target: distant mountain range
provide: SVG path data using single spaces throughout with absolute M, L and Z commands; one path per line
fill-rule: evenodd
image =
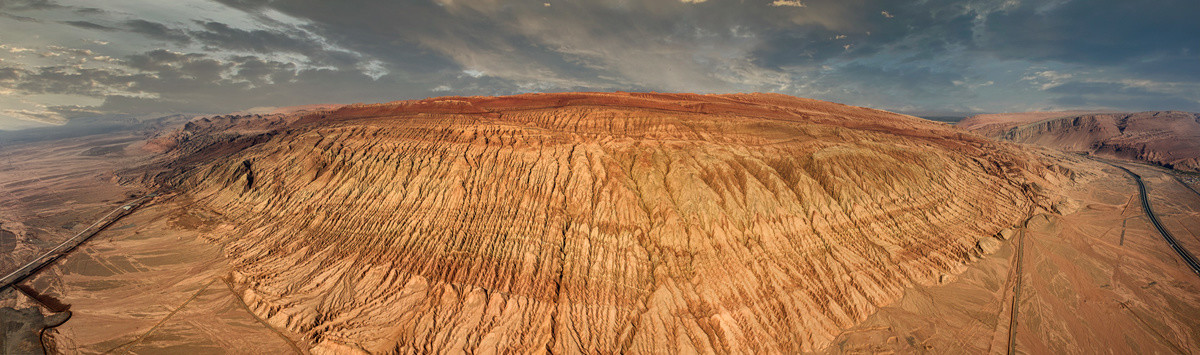
M 986 136 L 1009 141 L 1039 145 L 1074 152 L 1079 152 L 1126 159 L 1139 160 L 1182 171 L 1200 172 L 1200 113 L 1173 111 L 1159 111 L 1128 113 L 1074 111 L 1070 112 L 1041 112 L 994 114 L 972 116 L 958 123 L 958 127 L 976 132 Z

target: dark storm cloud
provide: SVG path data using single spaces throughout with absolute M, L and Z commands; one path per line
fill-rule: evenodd
M 129 31 L 141 34 L 154 39 L 169 41 L 181 44 L 191 43 L 191 39 L 184 31 L 166 26 L 160 23 L 138 19 L 126 21 L 125 26 Z

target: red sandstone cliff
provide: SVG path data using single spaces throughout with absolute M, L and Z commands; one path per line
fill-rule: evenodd
M 910 116 L 781 95 L 759 94 L 720 95 L 590 93 L 444 98 L 347 107 L 264 123 L 240 123 L 261 129 L 241 129 L 232 119 L 196 123 L 165 139 L 173 157 L 156 178 L 226 221 L 209 234 L 235 263 L 234 283 L 256 313 L 276 325 L 304 335 L 316 351 L 420 352 L 460 350 L 518 352 L 795 352 L 821 349 L 838 333 L 898 298 L 908 285 L 934 283 L 943 273 L 953 273 L 980 251 L 979 242 L 1018 222 L 1044 200 L 1037 194 L 1050 170 L 1015 148 Z

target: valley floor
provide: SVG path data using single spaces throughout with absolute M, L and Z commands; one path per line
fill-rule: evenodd
M 197 229 L 192 218 L 178 211 L 185 203 L 164 199 L 138 210 L 98 234 L 67 255 L 20 284 L 47 307 L 11 287 L 0 290 L 0 308 L 28 309 L 32 306 L 48 316 L 64 309 L 71 311 L 68 322 L 45 331 L 43 345 L 60 353 L 278 353 L 299 352 L 290 339 L 267 327 L 248 311 L 223 278 L 229 273 L 219 246 L 203 240 L 203 230 Z M 136 150 L 124 148 L 135 138 L 119 135 L 110 139 L 91 139 L 87 143 L 59 142 L 26 146 L 0 153 L 0 227 L 7 231 L 0 242 L 5 252 L 0 259 L 0 270 L 10 270 L 73 235 L 138 191 L 114 184 L 111 171 L 138 158 Z M 95 151 L 96 141 L 107 143 L 110 153 L 92 157 L 84 152 Z M 37 334 L 4 334 L 11 340 Z
M 825 352 L 848 353 L 888 351 L 921 352 L 1009 353 L 1010 333 L 1017 353 L 1194 353 L 1200 350 L 1200 325 L 1193 321 L 1200 316 L 1200 276 L 1193 273 L 1158 234 L 1142 210 L 1135 181 L 1117 168 L 1092 163 L 1087 165 L 1102 176 L 1069 191 L 1069 196 L 1079 201 L 1078 210 L 1065 215 L 1039 214 L 1027 221 L 1015 238 L 1025 238 L 1024 243 L 1010 242 L 975 263 L 947 284 L 909 289 L 904 297 L 843 334 Z M 1186 189 L 1161 169 L 1134 164 L 1123 164 L 1144 178 L 1156 213 L 1173 235 L 1193 253 L 1200 250 L 1200 196 Z M 1018 285 L 1015 264 L 1016 248 L 1023 243 L 1022 280 Z M 1010 332 L 1013 298 L 1019 287 L 1015 327 Z

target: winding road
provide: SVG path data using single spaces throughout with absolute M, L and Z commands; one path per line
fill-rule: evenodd
M 1163 226 L 1153 211 L 1150 202 L 1147 190 L 1141 176 L 1122 166 L 1106 162 L 1105 163 L 1118 168 L 1124 171 L 1128 174 L 1133 177 L 1138 186 L 1143 208 L 1150 221 L 1162 236 L 1191 269 L 1195 274 L 1200 275 L 1200 263 L 1195 256 L 1182 247 L 1178 242 Z

